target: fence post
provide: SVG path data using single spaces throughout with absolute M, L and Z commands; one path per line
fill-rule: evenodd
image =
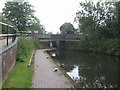
M 12 42 L 14 42 L 16 38 L 16 31 L 13 27 L 13 33 L 14 35 L 12 37 Z
M 7 47 L 8 45 L 8 24 L 7 26 Z

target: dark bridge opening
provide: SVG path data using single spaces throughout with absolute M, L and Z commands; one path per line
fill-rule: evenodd
M 56 41 L 52 41 L 52 46 L 53 48 L 57 48 L 58 46 L 57 47 L 57 42 Z

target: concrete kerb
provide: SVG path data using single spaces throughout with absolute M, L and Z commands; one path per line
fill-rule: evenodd
M 33 57 L 35 53 L 35 50 L 34 52 L 33 50 L 32 55 L 27 66 L 30 67 L 31 63 L 32 63 Z

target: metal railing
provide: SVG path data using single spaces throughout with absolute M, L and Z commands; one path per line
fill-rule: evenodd
M 16 56 L 16 52 L 17 48 L 16 50 L 17 44 L 16 31 L 15 27 L 5 23 L 1 22 L 0 23 L 0 30 L 1 32 L 0 32 L 0 84 L 3 83 L 8 74 L 8 73 L 12 67 L 14 64 L 15 66 Z M 12 39 L 11 43 L 9 43 L 9 40 L 11 37 Z M 9 32 L 9 30 L 14 30 L 11 32 Z M 5 32 L 2 32 L 3 30 Z M 1 45 L 1 44 L 3 44 L 5 45 Z M 5 44 L 4 43 L 5 41 Z
M 15 27 L 11 25 L 1 22 L 0 23 L 1 28 L 0 29 L 1 29 L 0 36 L 0 40 L 2 45 L 2 40 L 5 40 L 6 41 L 6 45 L 7 47 L 9 43 L 9 39 L 12 38 L 12 42 L 14 42 L 16 38 L 16 33 L 17 29 L 15 29 Z M 3 29 L 3 27 L 4 27 L 4 28 Z M 10 32 L 10 30 L 11 30 L 11 31 Z M 6 32 L 3 32 L 4 31 Z

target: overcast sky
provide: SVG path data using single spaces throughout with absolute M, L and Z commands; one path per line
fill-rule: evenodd
M 48 31 L 52 31 L 53 33 L 57 33 L 55 32 L 59 31 L 60 26 L 66 22 L 71 22 L 73 25 L 73 19 L 74 21 L 75 14 L 79 5 L 79 1 L 80 2 L 84 0 L 28 0 L 30 3 L 31 4 L 33 5 L 36 12 L 35 15 L 36 16 L 40 19 L 42 25 L 43 24 L 45 26 L 45 30 Z M 1 13 L 3 6 L 4 8 L 4 2 L 5 4 L 6 0 L 0 0 L 0 11 Z M 75 24 L 74 25 L 77 29 L 77 24 Z
M 75 23 L 73 23 L 76 11 L 77 11 L 79 7 L 79 3 L 82 1 L 85 1 L 83 0 L 26 0 L 29 1 L 31 5 L 33 5 L 36 12 L 35 15 L 36 16 L 40 19 L 42 25 L 43 24 L 45 26 L 45 30 L 48 31 L 52 31 L 53 33 L 57 33 L 55 32 L 59 31 L 60 26 L 66 22 L 70 22 L 75 25 L 74 26 L 76 29 L 78 25 Z M 4 8 L 4 3 L 8 0 L 0 0 L 0 11 L 1 13 L 3 6 Z M 97 0 L 92 0 L 95 1 Z
M 73 23 L 73 21 L 75 13 L 76 12 L 79 5 L 79 2 L 82 0 L 29 0 L 31 4 L 35 6 L 36 13 L 35 15 L 40 19 L 42 24 L 44 24 L 45 28 L 47 31 L 51 31 L 55 33 L 58 31 L 59 31 L 60 26 L 66 22 L 70 22 Z M 76 26 L 78 25 L 74 24 L 76 28 Z

